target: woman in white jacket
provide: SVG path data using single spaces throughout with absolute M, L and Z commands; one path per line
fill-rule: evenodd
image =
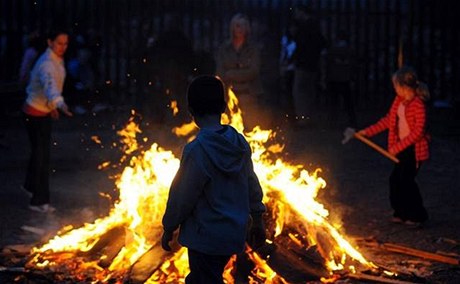
M 43 213 L 53 212 L 55 209 L 49 205 L 50 201 L 49 186 L 49 169 L 51 134 L 51 119 L 59 119 L 59 111 L 69 116 L 73 116 L 64 100 L 62 94 L 65 77 L 64 56 L 68 46 L 69 39 L 67 33 L 60 31 L 49 35 L 47 39 L 48 48 L 39 58 L 31 71 L 29 84 L 26 89 L 27 96 L 23 108 L 25 115 L 25 121 L 31 147 L 31 153 L 25 182 L 23 187 L 31 196 L 31 200 L 29 209 Z

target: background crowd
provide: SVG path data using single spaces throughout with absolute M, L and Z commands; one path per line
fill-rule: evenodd
M 455 91 L 457 84 L 454 78 L 458 69 L 455 54 L 456 33 L 451 33 L 452 12 L 441 5 L 429 2 L 431 12 L 409 2 L 393 3 L 387 1 L 364 3 L 357 1 L 340 1 L 328 3 L 297 1 L 242 1 L 238 2 L 224 1 L 220 4 L 185 1 L 180 3 L 158 2 L 148 4 L 137 1 L 130 2 L 125 9 L 118 5 L 107 7 L 104 2 L 92 3 L 70 2 L 67 6 L 55 0 L 38 1 L 35 5 L 13 3 L 5 6 L 1 13 L 12 12 L 16 17 L 2 17 L 4 29 L 0 30 L 1 56 L 4 64 L 0 69 L 2 76 L 0 91 L 6 102 L 2 107 L 2 114 L 14 112 L 20 105 L 25 72 L 38 50 L 43 47 L 43 38 L 50 27 L 59 25 L 70 33 L 70 45 L 65 59 L 68 72 L 65 95 L 76 114 L 90 113 L 121 105 L 132 106 L 154 121 L 168 121 L 175 106 L 179 106 L 179 117 L 184 114 L 184 101 L 176 94 L 183 91 L 185 83 L 196 74 L 211 74 L 219 72 L 218 54 L 221 47 L 231 36 L 229 27 L 232 17 L 240 12 L 247 17 L 251 30 L 247 41 L 258 50 L 260 58 L 258 64 L 261 87 L 258 91 L 258 106 L 267 111 L 268 121 L 288 121 L 298 127 L 307 127 L 314 120 L 324 121 L 326 117 L 332 126 L 345 122 L 352 125 L 357 124 L 356 108 L 386 108 L 391 102 L 391 74 L 403 63 L 414 66 L 420 75 L 432 88 L 432 104 L 452 108 L 456 103 Z M 20 62 L 23 55 L 27 58 L 25 65 Z M 289 45 L 289 55 L 285 51 L 285 44 Z M 320 116 L 309 113 L 320 112 Z M 307 92 L 311 95 L 298 95 Z

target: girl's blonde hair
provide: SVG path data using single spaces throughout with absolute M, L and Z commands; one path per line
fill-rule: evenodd
M 249 18 L 246 15 L 239 13 L 233 16 L 230 22 L 229 29 L 230 27 L 230 36 L 233 40 L 233 33 L 237 24 L 240 24 L 243 28 L 244 29 L 246 38 L 248 38 L 251 31 Z
M 417 97 L 418 97 L 424 101 L 428 101 L 430 97 L 430 93 L 427 85 L 423 82 L 419 81 L 416 73 L 414 69 L 410 67 L 405 66 L 396 71 L 393 75 L 392 78 L 393 83 L 401 86 L 405 86 L 410 88 L 414 90 Z

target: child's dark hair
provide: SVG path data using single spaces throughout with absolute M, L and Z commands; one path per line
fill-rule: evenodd
M 403 66 L 393 74 L 392 79 L 393 83 L 401 86 L 405 86 L 411 88 L 415 91 L 416 96 L 417 96 L 424 101 L 428 101 L 430 97 L 429 89 L 426 84 L 418 80 L 417 74 L 413 68 L 407 66 Z
M 208 115 L 218 115 L 224 112 L 226 104 L 224 97 L 224 85 L 220 78 L 210 75 L 202 75 L 197 77 L 192 81 L 188 87 L 187 92 L 187 97 L 188 105 L 193 115 L 197 115 L 201 116 Z

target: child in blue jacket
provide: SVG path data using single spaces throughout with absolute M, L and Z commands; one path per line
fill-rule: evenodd
M 179 243 L 188 248 L 190 273 L 186 276 L 186 283 L 207 284 L 223 283 L 222 273 L 231 256 L 244 251 L 246 239 L 249 235 L 250 245 L 255 248 L 265 243 L 265 232 L 262 216 L 266 209 L 262 201 L 263 193 L 257 177 L 253 169 L 250 146 L 243 136 L 229 125 L 221 125 L 221 114 L 225 111 L 224 87 L 222 82 L 218 77 L 204 75 L 196 78 L 188 85 L 187 96 L 189 110 L 200 130 L 195 140 L 187 144 L 184 148 L 179 169 L 171 185 L 163 222 L 164 231 L 162 239 L 162 247 L 166 250 L 171 250 L 169 243 L 173 237 L 173 232 L 179 228 Z

